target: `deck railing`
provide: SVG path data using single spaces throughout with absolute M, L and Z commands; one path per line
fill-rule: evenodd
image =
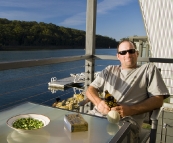
M 0 62 L 0 71 L 3 70 L 15 69 L 20 68 L 32 67 L 36 66 L 40 66 L 52 64 L 55 64 L 67 62 L 71 62 L 81 60 L 92 58 L 92 56 L 90 55 L 82 55 L 78 56 L 65 57 L 59 58 L 48 58 L 42 59 L 26 60 L 19 61 L 7 62 Z
M 15 69 L 20 68 L 32 67 L 36 66 L 40 66 L 52 64 L 56 64 L 60 63 L 71 62 L 81 60 L 90 59 L 92 58 L 102 60 L 119 60 L 115 57 L 117 56 L 103 55 L 93 55 L 95 56 L 89 55 L 81 55 L 79 56 L 73 56 L 57 58 L 47 58 L 43 59 L 25 60 L 18 61 L 6 62 L 0 62 L 0 71 L 5 70 Z M 167 58 L 150 58 L 144 57 L 146 58 L 140 57 L 138 58 L 138 62 L 146 62 L 163 63 L 173 63 L 173 59 Z
M 49 79 L 54 75 L 54 74 L 58 72 L 58 75 L 62 74 L 61 72 L 68 71 L 69 73 L 66 74 L 67 76 L 70 75 L 70 71 L 73 73 L 73 68 L 81 69 L 80 71 L 84 72 L 87 67 L 88 69 L 88 66 L 93 66 L 93 69 L 95 69 L 96 64 L 91 64 L 93 65 L 85 65 L 82 67 L 68 67 L 68 69 L 64 69 L 60 72 L 58 71 L 50 71 L 53 73 L 43 73 L 36 75 L 28 75 L 28 77 L 20 77 L 20 79 L 8 80 L 8 77 L 6 78 L 8 83 L 6 83 L 7 87 L 5 92 L 1 92 L 0 96 L 1 100 L 0 110 L 1 109 L 2 109 L 15 104 L 26 101 L 30 101 L 33 98 L 37 98 L 41 95 L 46 95 L 46 98 L 42 97 L 43 98 L 35 101 L 38 103 L 43 104 L 47 104 L 51 105 L 52 104 L 56 101 L 56 97 L 62 97 L 68 95 L 66 94 L 71 94 L 72 97 L 73 95 L 73 91 L 69 91 L 58 93 L 62 95 L 56 95 L 52 96 L 47 89 L 48 83 L 48 81 L 43 81 L 41 77 L 46 75 Z M 93 55 L 95 56 L 89 55 L 79 55 L 81 56 L 76 56 L 57 58 L 52 58 L 28 60 L 19 61 L 7 62 L 0 62 L 0 72 L 6 71 L 9 70 L 14 70 L 29 68 L 38 67 L 40 68 L 45 66 L 46 65 L 59 64 L 63 63 L 79 61 L 83 61 L 87 59 L 98 60 L 119 60 L 115 57 L 117 56 L 103 55 Z M 138 62 L 145 62 L 164 63 L 173 63 L 173 59 L 155 58 L 140 58 L 142 57 L 138 58 Z M 92 72 L 85 72 L 86 76 L 85 80 L 87 80 L 87 82 L 92 82 L 92 79 L 88 78 L 94 76 L 94 71 Z M 22 93 L 18 94 L 19 98 L 17 99 L 13 96 L 11 95 L 17 91 L 21 91 Z M 15 84 L 20 84 L 21 81 L 21 84 L 18 89 L 11 90 L 11 87 Z M 38 90 L 37 93 L 32 93 L 33 86 L 34 87 L 40 89 L 38 93 Z M 28 82 L 31 77 L 33 79 L 31 80 L 35 83 L 34 85 Z M 47 90 L 41 91 L 41 87 L 43 87 Z M 25 94 L 30 94 L 27 96 L 21 96 Z M 173 76 L 169 78 L 173 81 Z M 1 83 L 1 86 L 3 86 L 3 83 Z M 85 84 L 86 88 L 88 85 Z M 168 88 L 173 88 L 172 86 Z M 7 98 L 11 98 L 7 100 L 6 101 Z M 2 103 L 3 100 L 3 105 Z

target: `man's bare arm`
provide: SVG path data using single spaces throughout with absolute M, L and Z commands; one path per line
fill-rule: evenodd
M 105 102 L 105 101 L 100 98 L 98 93 L 97 89 L 93 88 L 95 87 L 89 86 L 86 92 L 86 95 L 89 99 L 97 108 L 99 112 L 103 114 L 107 114 L 110 110 L 110 109 L 106 103 Z
M 93 88 L 95 87 L 89 86 L 86 92 L 86 95 L 90 100 L 93 104 L 97 106 L 100 102 L 101 101 L 101 97 L 100 99 L 99 96 L 97 89 Z
M 126 106 L 128 105 L 123 105 L 117 106 L 113 108 L 112 109 L 112 110 L 116 110 L 120 113 L 121 117 L 135 115 L 143 113 L 148 112 L 161 107 L 163 103 L 163 96 L 161 95 L 157 95 L 159 96 L 154 96 L 149 98 L 142 102 L 134 105 Z

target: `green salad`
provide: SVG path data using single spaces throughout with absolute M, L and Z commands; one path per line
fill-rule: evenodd
M 38 129 L 44 126 L 44 123 L 43 122 L 36 119 L 30 118 L 21 118 L 17 120 L 13 123 L 13 127 L 17 129 L 21 129 L 28 130 Z

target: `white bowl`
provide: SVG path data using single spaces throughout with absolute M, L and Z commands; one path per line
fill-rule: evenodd
M 13 123 L 17 120 L 23 118 L 31 118 L 36 119 L 43 122 L 44 126 L 42 128 L 48 125 L 50 121 L 51 120 L 47 117 L 43 115 L 39 114 L 19 114 L 21 115 L 17 115 L 12 117 L 8 119 L 6 123 L 7 123 L 7 124 L 10 128 L 15 129 L 15 130 L 20 132 L 21 131 L 28 131 L 39 130 L 37 129 L 30 130 L 18 129 L 13 127 Z

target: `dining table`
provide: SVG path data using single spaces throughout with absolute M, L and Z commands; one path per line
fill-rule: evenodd
M 122 136 L 126 136 L 127 133 L 128 135 L 128 130 L 130 125 L 127 121 L 122 124 L 115 124 L 109 123 L 107 119 L 106 118 L 80 113 L 84 119 L 88 124 L 88 131 L 71 132 L 65 127 L 64 118 L 65 114 L 76 114 L 76 112 L 70 110 L 66 110 L 62 109 L 31 102 L 26 102 L 18 104 L 12 107 L 10 107 L 0 111 L 0 143 L 107 143 L 120 142 L 123 140 Z M 19 115 L 21 114 L 40 114 L 45 116 L 49 118 L 50 120 L 49 124 L 46 126 L 40 129 L 23 132 L 15 130 L 7 125 L 7 120 L 14 116 Z

